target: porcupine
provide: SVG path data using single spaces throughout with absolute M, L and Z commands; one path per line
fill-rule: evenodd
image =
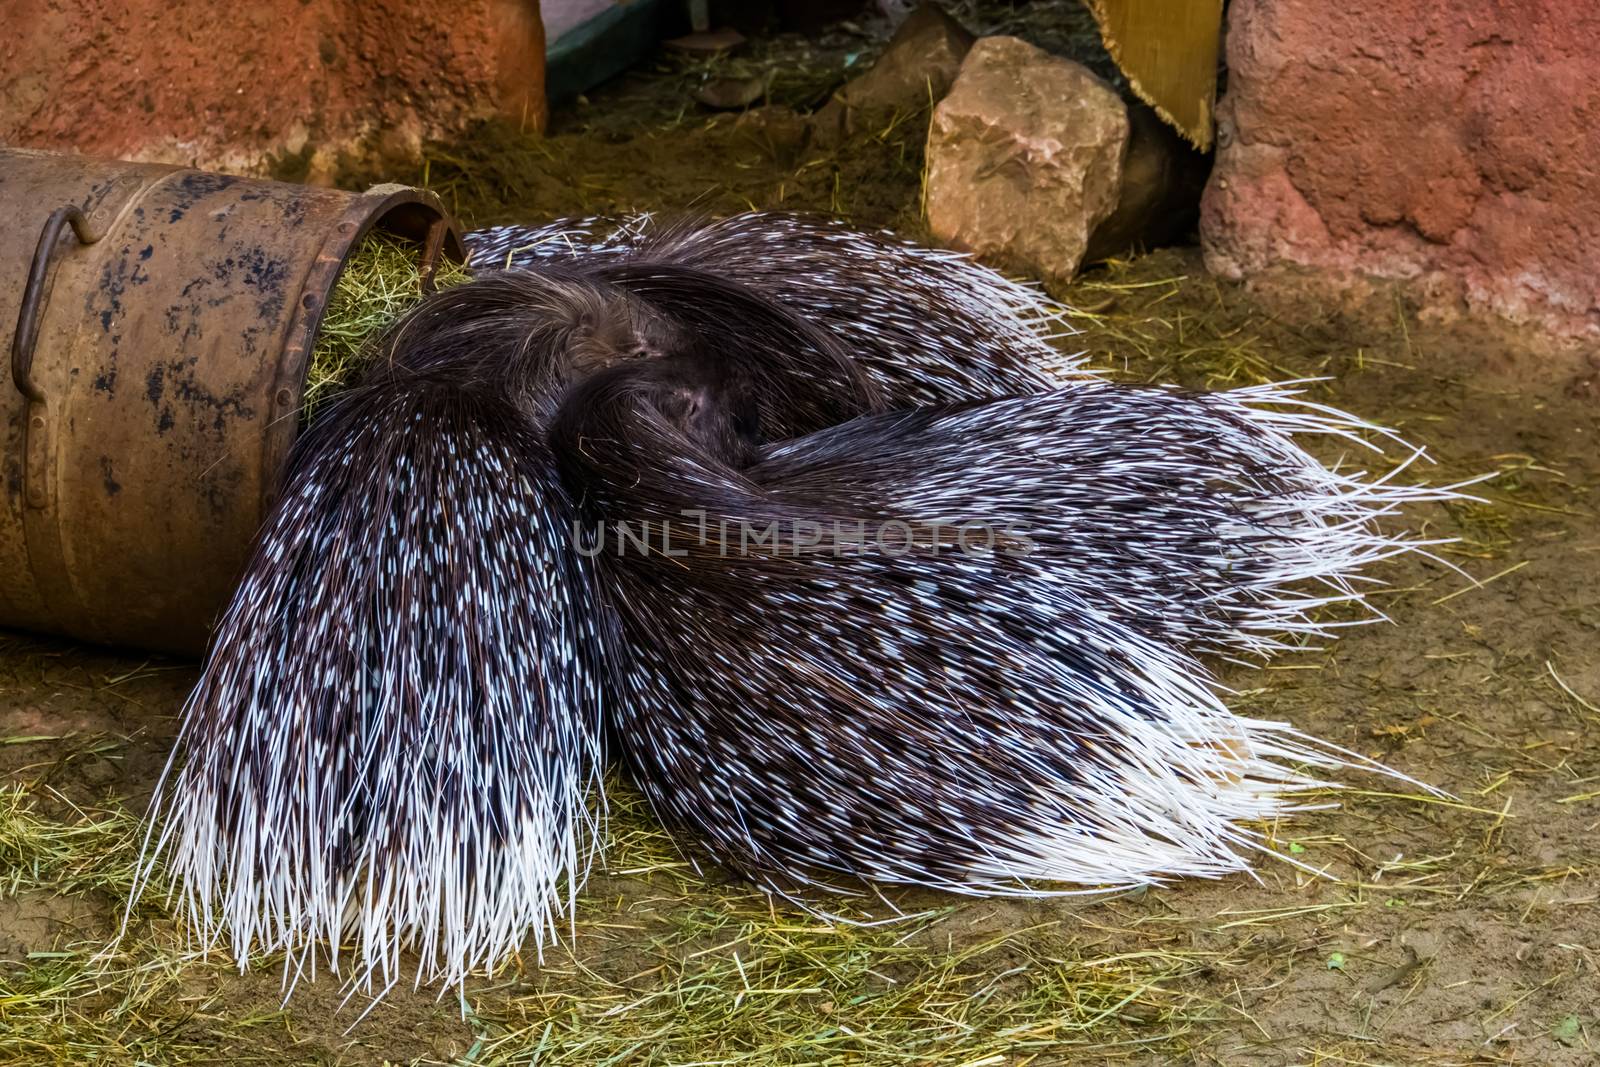
M 1365 564 L 1422 545 L 1381 533 L 1375 521 L 1408 501 L 1449 497 L 1454 490 L 1405 487 L 1386 477 L 1327 470 L 1295 443 L 1296 435 L 1329 435 L 1366 446 L 1365 424 L 1276 386 L 1205 395 L 1084 382 L 1067 389 L 1005 397 L 1006 382 L 922 375 L 923 365 L 944 366 L 936 330 L 897 368 L 893 344 L 871 350 L 870 374 L 895 400 L 991 398 L 870 416 L 770 447 L 751 465 L 616 384 L 632 370 L 616 367 L 603 391 L 578 387 L 550 431 L 565 474 L 598 528 L 654 527 L 660 550 L 652 557 L 611 545 L 599 558 L 630 649 L 618 711 L 625 754 L 656 810 L 724 862 L 773 889 L 858 876 L 981 892 L 1025 891 L 1029 879 L 1118 884 L 1239 869 L 1252 839 L 1236 823 L 1285 811 L 1308 780 L 1286 771 L 1284 762 L 1327 768 L 1366 762 L 1278 725 L 1234 718 L 1220 704 L 1196 652 L 1275 652 L 1282 634 L 1324 636 L 1336 626 L 1316 612 L 1331 601 L 1363 601 L 1355 585 Z M 806 273 L 809 253 L 788 273 L 781 239 L 762 234 L 759 216 L 724 225 L 723 270 L 755 269 L 766 295 L 798 290 L 809 317 L 854 342 L 884 334 L 829 308 L 850 263 L 820 282 Z M 938 556 L 939 534 L 893 555 L 870 547 L 891 522 L 931 530 L 999 516 L 1028 530 L 1026 556 Z M 608 259 L 667 254 L 698 236 L 678 227 L 657 242 L 637 228 L 601 251 Z M 852 540 L 820 535 L 829 528 L 857 531 Z
M 1420 494 L 1333 480 L 1285 437 L 1248 421 L 1248 400 L 1106 386 L 866 416 L 766 447 L 753 464 L 725 432 L 698 431 L 656 397 L 696 392 L 700 407 L 739 399 L 703 361 L 676 365 L 669 389 L 654 369 L 620 365 L 575 387 L 551 424 L 550 439 L 566 480 L 599 535 L 593 549 L 623 633 L 616 734 L 635 777 L 661 818 L 724 864 L 776 892 L 863 879 L 974 893 L 1032 893 L 1037 880 L 1105 887 L 1240 870 L 1255 839 L 1237 824 L 1293 810 L 1293 793 L 1320 783 L 1289 770 L 1291 763 L 1327 769 L 1367 762 L 1280 725 L 1233 717 L 1185 645 L 1253 643 L 1251 606 L 1201 603 L 1205 591 L 1275 592 L 1284 571 L 1349 537 L 1362 547 L 1343 552 L 1350 567 L 1400 544 L 1342 532 L 1344 517 Z M 959 552 L 947 531 L 1009 515 L 1035 522 L 1027 544 Z M 1322 515 L 1307 515 L 1295 495 L 1316 479 L 1344 486 Z M 1133 422 L 1156 433 L 1110 464 L 1099 454 Z M 1252 579 L 1220 573 L 1234 557 L 1249 572 L 1249 552 L 1279 553 Z M 1147 548 L 1156 551 L 1141 574 L 1117 571 Z M 1324 412 L 1305 425 L 1338 428 Z M 1131 550 L 1112 536 L 1132 528 Z
M 632 307 L 565 271 L 490 277 L 432 296 L 381 338 L 373 368 L 359 385 L 330 401 L 294 446 L 283 485 L 212 643 L 151 818 L 144 873 L 165 856 L 192 926 L 205 946 L 227 942 L 241 965 L 253 951 L 285 951 L 285 984 L 317 969 L 319 940 L 337 971 L 341 940 L 356 941 L 355 985 L 387 987 L 399 978 L 402 947 L 419 951 L 418 977 L 456 983 L 473 967 L 495 964 L 533 932 L 537 948 L 574 895 L 592 837 L 587 797 L 598 772 L 602 659 L 609 616 L 597 610 L 588 564 L 566 548 L 570 509 L 539 431 L 567 379 L 653 344 Z

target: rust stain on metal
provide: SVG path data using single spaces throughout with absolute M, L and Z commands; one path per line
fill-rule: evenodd
M 429 194 L 387 186 L 359 194 L 229 177 L 165 166 L 107 162 L 0 149 L 0 202 L 9 224 L 0 230 L 0 329 L 18 322 L 9 381 L 0 381 L 0 625 L 56 632 L 94 641 L 196 653 L 228 596 L 293 442 L 308 356 L 329 294 L 349 253 L 374 225 L 412 239 L 426 257 L 463 256 L 459 231 Z M 58 208 L 55 235 L 39 240 Z

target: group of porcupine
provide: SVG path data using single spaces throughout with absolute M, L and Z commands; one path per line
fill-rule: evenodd
M 1281 724 L 1236 717 L 1222 703 L 1206 658 L 1257 660 L 1369 615 L 1361 591 L 1366 565 L 1427 543 L 1381 531 L 1379 520 L 1409 501 L 1449 498 L 1453 490 L 1396 483 L 1417 450 L 1286 385 L 1207 393 L 1109 383 L 1057 349 L 1065 314 L 1040 293 L 961 257 L 794 216 L 757 212 L 716 221 L 587 220 L 472 234 L 473 281 L 428 297 L 378 338 L 366 377 L 330 402 L 297 442 L 281 492 L 216 633 L 153 812 L 145 874 L 165 864 L 193 930 L 237 955 L 284 952 L 286 982 L 350 955 L 355 988 L 384 990 L 406 975 L 450 986 L 556 934 L 602 841 L 601 777 L 613 753 L 684 848 L 809 908 L 816 892 L 887 882 L 972 894 L 1038 894 L 1240 871 L 1264 841 L 1250 824 L 1291 810 L 1328 770 L 1370 763 Z M 1323 466 L 1296 441 L 1321 436 L 1351 455 L 1387 443 L 1406 457 L 1384 477 Z

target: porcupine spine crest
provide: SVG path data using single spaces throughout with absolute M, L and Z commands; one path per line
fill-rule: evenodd
M 887 235 L 861 235 L 835 222 L 776 212 L 754 212 L 699 224 L 665 221 L 648 214 L 622 219 L 561 220 L 542 227 L 499 227 L 470 235 L 474 262 L 534 268 L 560 262 L 665 257 L 734 276 L 839 337 L 882 391 L 889 407 L 1012 397 L 1095 383 L 1078 356 L 1064 358 L 1051 342 L 1074 333 L 1064 310 L 1032 287 L 1014 283 L 961 255 L 907 245 Z M 1257 496 L 1232 522 L 1215 525 L 1214 545 L 1194 545 L 1180 567 L 1192 574 L 1207 566 L 1218 576 L 1205 591 L 1140 588 L 1150 561 L 1135 551 L 1120 553 L 1118 592 L 1134 600 L 1153 600 L 1179 623 L 1162 631 L 1192 651 L 1258 657 L 1305 644 L 1365 619 L 1331 620 L 1324 608 L 1350 602 L 1370 611 L 1364 567 L 1399 553 L 1427 549 L 1431 542 L 1379 529 L 1403 504 L 1450 499 L 1464 486 L 1406 486 L 1398 476 L 1424 455 L 1390 433 L 1329 407 L 1308 402 L 1290 382 L 1194 397 L 1197 413 L 1187 424 L 1206 440 L 1225 436 L 1231 471 L 1180 435 L 1168 435 L 1168 470 L 1183 473 L 1180 462 L 1195 464 L 1186 484 L 1200 485 L 1197 473 L 1243 485 L 1242 471 L 1272 471 L 1280 491 Z M 1377 458 L 1383 442 L 1400 447 L 1406 458 L 1383 477 L 1323 466 L 1296 442 L 1305 437 L 1336 438 Z M 1115 439 L 1110 424 L 1084 430 L 1077 451 L 1118 455 L 1148 431 L 1124 418 L 1125 439 Z M 1202 601 L 1186 612 L 1173 606 L 1179 593 Z M 1182 616 L 1204 616 L 1204 623 L 1186 627 Z M 916 485 L 915 468 L 907 467 L 905 482 Z
M 1403 486 L 1396 478 L 1423 455 L 1410 449 L 1388 474 L 1373 479 L 1360 470 L 1332 471 L 1311 458 L 1291 436 L 1322 434 L 1380 455 L 1348 415 L 1302 400 L 1293 388 L 1267 387 L 1203 395 L 1168 389 L 1088 383 L 1047 393 L 859 419 L 770 449 L 755 474 L 786 500 L 866 500 L 900 518 L 952 526 L 975 515 L 1029 536 L 1031 550 L 1055 561 L 1057 578 L 1125 624 L 1191 652 L 1267 655 L 1362 620 L 1333 621 L 1320 609 L 1339 602 L 1365 607 L 1361 570 L 1375 562 L 1434 543 L 1383 531 L 1379 521 L 1407 503 L 1455 498 L 1461 486 Z

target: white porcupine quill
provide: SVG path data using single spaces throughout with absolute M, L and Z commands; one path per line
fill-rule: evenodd
M 533 500 L 535 487 L 507 494 L 516 477 L 482 441 L 473 441 L 474 456 L 449 491 L 500 507 L 494 515 L 463 507 L 451 516 L 452 530 L 406 529 L 397 515 L 384 524 L 346 523 L 317 496 L 331 491 L 334 473 L 322 467 L 298 482 L 276 516 L 293 540 L 269 539 L 272 565 L 248 573 L 219 628 L 219 650 L 187 707 L 180 745 L 188 760 L 168 763 L 152 819 L 162 819 L 160 834 L 147 842 L 150 861 L 165 855 L 180 909 L 202 948 L 225 947 L 242 965 L 253 955 L 283 953 L 286 993 L 300 977 L 315 978 L 323 945 L 326 966 L 363 990 L 391 987 L 404 976 L 401 949 L 416 952 L 415 979 L 457 987 L 470 971 L 494 968 L 532 934 L 536 955 L 570 909 L 599 831 L 587 801 L 598 789 L 598 729 L 579 709 L 596 698 L 570 661 L 587 612 L 572 601 L 574 582 L 545 561 L 564 549 L 557 530 L 518 506 Z M 352 477 L 396 499 L 441 491 L 399 460 L 390 472 Z M 231 643 L 255 641 L 263 631 L 293 638 L 278 658 L 228 653 Z M 414 609 L 366 610 L 362 597 L 408 596 L 435 582 L 442 596 L 414 595 Z M 353 572 L 344 582 L 307 556 L 345 553 L 350 570 L 377 569 L 370 581 Z M 511 578 L 547 614 L 507 612 L 503 592 Z M 300 629 L 276 629 L 269 615 L 288 604 L 315 622 Z M 361 682 L 345 661 L 370 664 L 365 693 L 340 694 L 335 687 Z M 373 534 L 362 544 L 339 544 L 354 528 Z
M 254 956 L 282 953 L 285 991 L 324 967 L 347 976 L 352 991 L 387 990 L 406 977 L 457 989 L 470 972 L 494 969 L 531 936 L 538 955 L 571 910 L 600 833 L 599 649 L 606 639 L 585 563 L 568 549 L 569 507 L 528 413 L 557 376 L 557 362 L 586 306 L 583 287 L 529 278 L 442 292 L 397 330 L 379 365 L 386 379 L 337 396 L 297 444 L 285 484 L 217 631 L 200 681 L 187 703 L 178 746 L 159 783 L 136 891 L 162 867 L 191 934 L 203 949 L 226 948 L 243 967 Z

